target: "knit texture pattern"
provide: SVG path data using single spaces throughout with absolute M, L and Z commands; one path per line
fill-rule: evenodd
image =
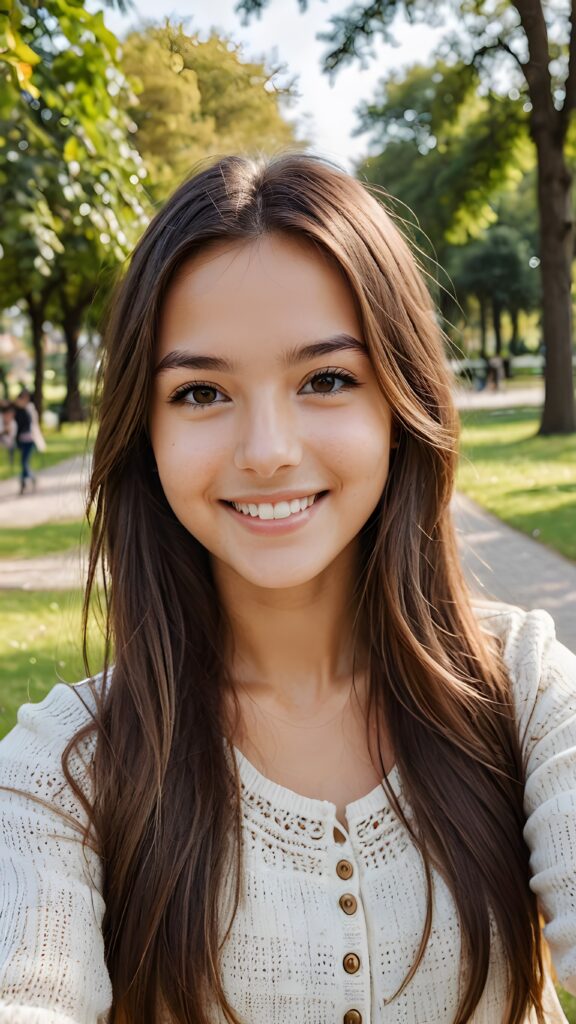
M 425 919 L 426 887 L 422 859 L 380 785 L 345 809 L 348 828 L 343 832 L 333 803 L 301 796 L 261 775 L 239 750 L 234 750 L 241 781 L 244 870 L 240 905 L 222 955 L 222 980 L 229 1000 L 245 1024 L 340 1024 L 351 1009 L 364 1024 L 452 1024 L 459 998 L 460 930 L 455 903 L 442 878 L 433 871 L 433 919 L 431 936 L 418 971 L 400 996 L 392 998 L 415 960 Z M 0 786 L 20 789 L 21 796 L 0 787 L 0 1024 L 107 1024 L 112 996 L 102 937 L 102 864 L 92 850 L 82 851 L 79 828 L 86 818 L 62 773 L 60 756 L 71 735 L 88 720 L 92 697 L 85 681 L 74 687 L 57 683 L 41 703 L 21 706 L 15 727 L 0 744 Z M 556 641 L 552 619 L 543 611 L 526 613 L 510 606 L 486 604 L 477 608 L 484 629 L 504 639 L 504 657 L 513 682 L 516 715 L 526 771 L 524 836 L 530 851 L 531 888 L 537 895 L 558 981 L 576 995 L 576 657 Z M 491 963 L 485 990 L 473 1018 L 474 1024 L 502 1023 L 507 989 L 501 946 L 492 921 Z M 88 779 L 94 738 L 71 760 L 74 777 Z M 550 980 L 546 988 L 547 1024 L 561 1024 L 565 1019 Z M 410 819 L 396 767 L 387 778 Z M 346 913 L 339 899 L 352 896 L 354 900 Z M 224 1017 L 214 1010 L 214 1024 L 224 1024 Z M 34 797 L 46 799 L 55 810 L 43 807 Z M 345 842 L 337 842 L 334 828 L 339 828 Z

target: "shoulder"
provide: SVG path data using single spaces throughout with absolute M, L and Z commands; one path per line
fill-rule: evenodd
M 102 678 L 99 674 L 75 684 L 57 683 L 40 702 L 22 704 L 18 710 L 16 727 L 0 742 L 0 753 L 3 753 L 13 745 L 12 737 L 16 734 L 18 740 L 22 740 L 25 733 L 31 742 L 36 738 L 41 740 L 49 746 L 59 746 L 69 738 L 84 725 L 93 720 L 97 705 L 96 696 L 102 689 Z
M 68 759 L 70 774 L 85 799 L 81 800 L 60 766 L 62 753 L 75 733 L 91 721 L 96 702 L 88 679 L 77 685 L 56 684 L 41 702 L 24 704 L 19 710 L 16 725 L 0 743 L 0 885 L 5 913 L 0 930 L 0 994 L 0 1021 L 104 1022 L 113 995 L 106 965 L 102 926 L 104 914 L 104 862 L 100 853 L 100 845 L 87 804 L 92 796 L 90 783 L 85 784 L 85 771 L 90 762 L 91 743 L 79 746 L 79 756 Z
M 524 610 L 517 606 L 501 602 L 485 601 L 475 601 L 473 608 L 482 630 L 497 638 L 501 642 L 504 660 L 510 667 L 519 660 L 538 660 L 549 643 L 556 640 L 554 621 L 547 611 L 542 609 Z
M 475 604 L 474 608 L 482 629 L 500 640 L 503 660 L 510 677 L 521 737 L 525 742 L 530 734 L 535 739 L 543 730 L 547 731 L 576 715 L 576 655 L 557 640 L 553 618 L 543 609 L 526 611 L 511 605 L 486 602 Z
M 97 704 L 97 694 L 102 688 L 101 676 L 74 684 L 56 683 L 43 700 L 37 703 L 25 703 L 18 709 L 16 726 L 0 741 L 0 790 L 7 792 L 17 790 L 21 793 L 58 803 L 60 799 L 67 802 L 64 796 L 69 787 L 62 768 L 62 755 L 72 737 L 84 726 L 93 722 Z M 81 785 L 88 796 L 90 791 L 91 767 L 97 736 L 95 729 L 72 751 L 68 764 L 71 774 Z

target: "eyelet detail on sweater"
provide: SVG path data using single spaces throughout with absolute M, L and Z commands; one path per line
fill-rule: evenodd
M 390 807 L 384 807 L 375 815 L 371 815 L 356 824 L 356 832 L 360 845 L 359 857 L 366 868 L 376 868 L 392 861 L 398 861 L 403 856 L 410 846 L 409 836 L 403 825 Z

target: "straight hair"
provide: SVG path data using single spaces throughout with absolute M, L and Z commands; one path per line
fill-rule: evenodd
M 536 899 L 529 887 L 529 853 L 523 838 L 524 769 L 509 679 L 497 641 L 480 627 L 460 565 L 450 509 L 458 452 L 458 424 L 438 321 L 417 261 L 375 193 L 331 164 L 307 155 L 287 153 L 268 160 L 229 156 L 203 169 L 177 190 L 149 225 L 114 296 L 104 336 L 96 437 L 89 494 L 92 532 L 84 610 L 85 632 L 98 580 L 106 646 L 102 684 L 91 683 L 96 703 L 95 718 L 72 738 L 62 758 L 68 780 L 84 804 L 104 867 L 104 945 L 113 991 L 112 1024 L 212 1024 L 214 1006 L 230 1024 L 242 1024 L 223 990 L 218 962 L 239 902 L 242 858 L 239 780 L 231 745 L 233 721 L 224 710 L 233 686 L 222 651 L 230 627 L 218 598 L 207 550 L 177 520 L 165 497 L 155 467 L 147 428 L 159 318 L 178 269 L 208 247 L 224 241 L 250 243 L 270 232 L 305 240 L 341 271 L 354 298 L 371 362 L 383 397 L 392 410 L 398 440 L 380 502 L 361 532 L 355 643 L 368 640 L 369 719 L 387 723 L 411 816 L 408 821 L 385 777 L 387 796 L 421 854 L 428 887 L 427 912 L 415 961 L 395 996 L 402 992 L 418 969 L 431 933 L 433 909 L 433 868 L 441 874 L 455 899 L 461 931 L 461 996 L 454 1024 L 470 1022 L 488 977 L 493 925 L 509 979 L 503 1024 L 520 1024 L 530 1007 L 544 1024 L 542 945 Z M 91 793 L 85 793 L 66 766 L 72 750 L 91 735 L 94 749 Z

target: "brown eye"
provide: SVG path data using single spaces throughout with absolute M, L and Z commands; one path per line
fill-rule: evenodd
M 361 386 L 360 383 L 352 374 L 344 370 L 328 369 L 316 373 L 310 378 L 304 386 L 306 388 L 311 388 L 311 390 L 301 392 L 304 393 L 322 395 L 336 395 L 346 390 Z
M 328 393 L 333 390 L 335 378 L 334 375 L 326 374 L 315 378 L 310 382 L 314 385 L 316 393 Z
M 193 395 L 194 401 L 198 404 L 212 404 L 216 393 L 216 389 L 211 387 L 206 387 L 195 387 L 188 393 Z
M 212 406 L 217 406 L 228 403 L 229 399 L 223 395 L 219 388 L 207 382 L 190 382 L 183 385 L 176 390 L 169 399 L 170 404 L 178 405 L 185 407 L 189 410 L 197 410 L 201 408 L 208 408 Z

